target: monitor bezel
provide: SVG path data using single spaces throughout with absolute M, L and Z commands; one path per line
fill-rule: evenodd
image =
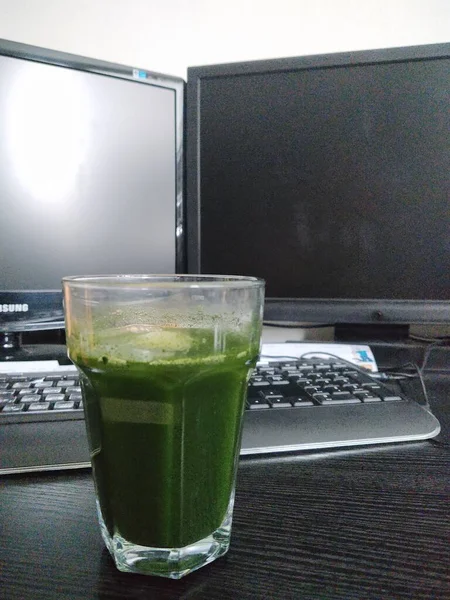
M 201 244 L 200 133 L 201 86 L 206 79 L 283 72 L 355 66 L 369 64 L 446 59 L 450 59 L 450 43 L 424 45 L 294 57 L 190 67 L 188 73 L 186 95 L 186 244 L 187 272 L 192 273 L 202 273 L 201 256 Z M 268 297 L 265 302 L 264 318 L 268 321 L 341 324 L 339 323 L 360 323 L 441 324 L 450 322 L 450 300 L 397 300 L 386 298 L 375 299 L 309 298 L 276 298 Z
M 186 259 L 185 250 L 184 169 L 184 131 L 185 81 L 181 78 L 144 69 L 85 57 L 7 40 L 0 39 L 0 55 L 76 70 L 173 90 L 175 94 L 175 140 L 176 148 L 175 223 L 175 273 L 184 273 Z M 52 329 L 61 329 L 65 326 L 62 304 L 62 293 L 61 289 L 43 290 L 0 290 L 0 306 L 14 304 L 32 306 L 32 310 L 13 312 L 0 312 L 0 331 L 8 332 L 19 331 L 30 331 Z M 37 313 L 41 317 L 34 318 L 32 313 Z M 56 312 L 60 312 L 60 319 L 56 318 Z M 46 320 L 45 313 L 49 316 Z

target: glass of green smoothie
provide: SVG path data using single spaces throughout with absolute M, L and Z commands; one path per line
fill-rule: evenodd
M 248 380 L 259 354 L 265 282 L 256 278 L 242 277 L 182 275 L 159 276 L 143 275 L 67 277 L 63 280 L 68 355 L 79 370 L 101 532 L 105 543 L 119 570 L 164 576 L 177 579 L 203 566 L 226 553 L 229 547 L 242 422 Z

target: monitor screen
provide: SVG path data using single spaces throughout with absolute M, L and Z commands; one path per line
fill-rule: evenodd
M 150 273 L 175 273 L 182 262 L 182 154 L 183 80 L 138 70 L 0 41 L 0 195 L 1 207 L 0 230 L 0 329 L 61 324 L 61 277 L 73 274 Z
M 252 275 L 266 278 L 266 314 L 272 317 L 331 322 L 384 320 L 449 320 L 450 260 L 450 45 L 430 46 L 191 68 L 188 72 L 188 265 L 193 271 Z

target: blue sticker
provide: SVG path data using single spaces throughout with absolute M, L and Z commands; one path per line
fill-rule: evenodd
M 137 69 L 133 69 L 133 78 L 140 79 L 145 79 L 147 78 L 147 74 L 145 71 Z
M 359 355 L 359 360 L 361 360 L 363 362 L 373 362 L 373 360 L 368 354 L 366 350 L 358 350 L 357 349 L 356 354 Z

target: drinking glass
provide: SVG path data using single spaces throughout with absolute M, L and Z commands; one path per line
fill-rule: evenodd
M 159 575 L 177 579 L 223 555 L 229 549 L 237 467 L 247 382 L 259 354 L 265 282 L 251 277 L 115 275 L 106 276 L 64 277 L 63 284 L 68 355 L 79 370 L 101 532 L 105 543 L 119 570 Z

